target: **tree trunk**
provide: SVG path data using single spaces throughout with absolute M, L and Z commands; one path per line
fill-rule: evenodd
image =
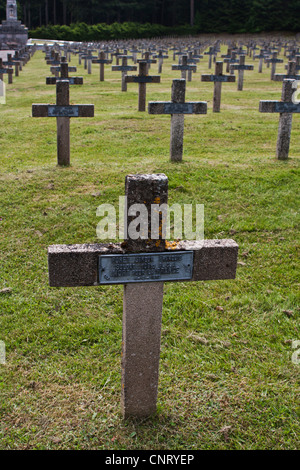
M 63 0 L 63 24 L 66 25 L 67 23 L 67 0 Z
M 190 0 L 190 25 L 193 26 L 194 26 L 194 0 Z
M 45 0 L 45 21 L 47 27 L 49 22 L 48 6 L 48 0 Z
M 56 0 L 53 0 L 53 24 L 55 25 L 57 24 L 56 13 Z

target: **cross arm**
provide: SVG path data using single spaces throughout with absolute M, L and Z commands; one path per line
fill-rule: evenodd
M 300 113 L 300 104 L 295 103 L 291 102 L 276 101 L 269 100 L 271 101 L 261 100 L 259 104 L 259 112 L 266 113 Z
M 128 83 L 160 83 L 161 76 L 148 76 L 144 75 L 146 76 L 126 76 L 125 78 L 125 82 Z
M 48 248 L 49 285 L 52 287 L 94 286 L 99 284 L 98 279 L 98 270 L 99 256 L 110 254 L 126 254 L 120 244 L 84 244 L 82 245 L 53 245 Z M 234 240 L 223 240 L 184 241 L 167 244 L 166 252 L 187 251 L 193 251 L 194 256 L 192 281 L 218 280 L 221 279 L 234 279 L 236 274 L 237 259 L 238 253 L 238 246 Z
M 116 66 L 112 66 L 112 71 L 137 71 L 137 66 L 132 66 L 128 65 L 124 66 L 120 66 L 114 65 Z
M 94 117 L 94 105 L 90 104 L 72 105 L 63 106 L 59 106 L 47 104 L 32 104 L 32 116 L 35 117 Z
M 235 75 L 214 75 L 204 74 L 202 75 L 201 76 L 201 81 L 204 82 L 235 82 L 236 80 L 236 79 Z

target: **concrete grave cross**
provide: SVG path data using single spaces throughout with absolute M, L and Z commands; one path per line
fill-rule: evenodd
M 259 111 L 263 113 L 280 113 L 278 133 L 276 154 L 278 159 L 283 160 L 288 159 L 292 126 L 292 121 L 293 113 L 300 113 L 300 102 L 295 100 L 294 97 L 297 91 L 297 81 L 290 79 L 284 79 L 283 81 L 281 101 L 273 101 L 261 100 L 259 106 Z
M 235 82 L 235 75 L 223 75 L 223 61 L 217 61 L 215 65 L 215 75 L 207 75 L 205 74 L 201 76 L 201 81 L 206 82 L 214 82 L 213 108 L 213 112 L 220 112 L 221 97 L 222 83 L 225 82 Z
M 7 60 L 3 62 L 3 65 L 10 67 L 15 67 L 15 76 L 18 77 L 19 75 L 19 69 L 20 61 L 14 58 L 13 59 L 11 54 L 7 54 Z
M 104 51 L 101 51 L 99 54 L 99 58 L 94 59 L 93 58 L 92 63 L 98 63 L 100 66 L 100 81 L 104 81 L 104 65 L 107 64 L 111 64 L 112 62 L 112 60 L 106 58 L 106 55 Z
M 3 62 L 1 57 L 0 60 L 0 80 L 4 81 L 3 80 L 3 74 L 8 74 L 8 84 L 12 84 L 13 82 L 13 70 L 10 66 L 8 67 L 4 67 Z
M 238 70 L 238 88 L 237 86 L 238 91 L 242 91 L 243 89 L 244 75 L 244 71 L 247 70 L 254 70 L 254 66 L 252 65 L 246 65 L 245 62 L 245 55 L 240 55 L 239 65 L 232 65 L 231 68 L 233 70 Z
M 139 64 L 139 75 L 135 76 L 126 76 L 125 79 L 126 83 L 138 83 L 139 85 L 138 111 L 144 112 L 146 108 L 146 83 L 160 83 L 160 76 L 149 76 L 147 72 L 147 62 L 142 60 Z
M 70 118 L 75 117 L 94 117 L 94 105 L 90 104 L 70 105 L 69 98 L 69 82 L 66 80 L 60 80 L 56 82 L 56 105 L 48 104 L 32 104 L 32 117 L 56 117 L 57 123 L 57 161 L 59 166 L 66 166 L 70 165 Z
M 294 61 L 289 61 L 288 63 L 287 70 L 287 74 L 275 74 L 273 78 L 274 81 L 282 81 L 285 79 L 287 79 L 300 80 L 300 75 L 297 75 L 296 72 L 296 62 Z
M 278 53 L 276 52 L 275 51 L 272 55 L 272 58 L 266 58 L 265 61 L 266 62 L 270 64 L 272 64 L 271 71 L 271 80 L 274 80 L 274 76 L 276 72 L 276 67 L 277 63 L 283 63 L 283 59 L 278 59 L 277 57 Z
M 142 59 L 138 59 L 136 63 L 145 62 L 147 63 L 147 71 L 148 73 L 151 67 L 151 64 L 153 64 L 157 63 L 157 60 L 155 59 L 151 59 L 151 53 L 148 51 L 147 51 L 143 54 L 143 58 Z
M 46 77 L 46 84 L 50 85 L 54 85 L 59 80 L 66 80 L 68 81 L 70 85 L 82 85 L 83 83 L 83 78 L 81 77 L 69 77 L 69 73 L 70 69 L 74 71 L 76 71 L 76 67 L 69 67 L 65 57 L 61 57 L 61 62 L 59 67 L 55 67 L 57 74 L 55 77 Z M 59 71 L 60 72 L 60 76 L 58 76 Z
M 266 58 L 266 55 L 264 51 L 262 49 L 259 54 L 253 56 L 253 59 L 259 59 L 258 72 L 258 73 L 262 73 L 263 71 L 263 63 Z
M 122 73 L 122 77 L 121 90 L 123 91 L 127 91 L 127 83 L 125 79 L 126 79 L 127 73 L 129 71 L 137 71 L 137 66 L 133 65 L 134 66 L 131 66 L 127 64 L 128 60 L 128 56 L 120 56 L 118 57 L 122 59 L 122 65 L 113 65 L 112 67 L 112 71 L 121 71 Z
M 212 66 L 212 60 L 213 58 L 216 54 L 215 48 L 212 46 L 210 47 L 208 52 L 204 52 L 204 55 L 208 55 L 209 56 L 209 60 L 208 67 L 210 70 Z
M 158 59 L 158 73 L 161 74 L 162 72 L 163 61 L 164 59 L 168 59 L 169 56 L 164 54 L 163 50 L 159 50 L 158 54 L 154 56 L 154 59 Z
M 170 148 L 170 157 L 171 161 L 182 161 L 183 149 L 184 121 L 184 114 L 207 114 L 207 102 L 185 102 L 186 81 L 182 79 L 174 79 L 172 85 L 171 102 L 148 102 L 148 110 L 149 114 L 171 114 L 171 125 Z
M 188 56 L 186 55 L 182 55 L 181 60 L 181 64 L 173 64 L 172 66 L 172 70 L 180 70 L 181 72 L 181 78 L 185 80 L 186 80 L 186 75 L 187 71 L 191 71 L 190 70 L 195 73 L 197 70 L 197 66 L 188 64 Z
M 162 208 L 168 204 L 168 178 L 163 174 L 140 175 L 127 175 L 125 185 L 125 194 L 127 198 L 124 227 L 126 241 L 122 243 L 73 245 L 53 245 L 48 248 L 49 283 L 51 287 L 74 287 L 123 284 L 123 313 L 121 393 L 122 412 L 124 417 L 144 418 L 156 412 L 159 372 L 160 348 L 164 282 L 200 281 L 211 280 L 234 279 L 236 274 L 238 246 L 233 240 L 199 240 L 175 242 L 167 242 L 164 235 L 163 222 L 165 214 Z M 141 209 L 130 210 L 141 205 L 145 208 L 143 227 L 137 237 L 129 237 L 131 224 L 136 224 L 135 214 Z M 159 221 L 157 225 L 157 238 L 152 233 L 153 213 Z

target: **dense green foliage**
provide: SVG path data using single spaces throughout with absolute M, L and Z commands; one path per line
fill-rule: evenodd
M 222 32 L 235 33 L 273 31 L 300 31 L 300 0 L 145 0 L 141 1 L 133 0 L 18 0 L 19 17 L 32 31 L 32 35 L 36 37 L 53 37 L 54 32 L 63 39 L 102 39 L 104 35 L 114 39 L 132 37 L 156 36 L 180 34 L 211 33 L 218 33 Z M 6 0 L 0 0 L 0 20 L 4 19 Z M 51 26 L 45 29 L 48 25 L 64 25 L 64 27 L 55 29 Z M 95 25 L 92 29 L 80 24 Z M 87 34 L 86 38 L 81 35 L 83 28 Z M 184 27 L 178 31 L 178 25 Z M 72 26 L 65 29 L 65 25 Z

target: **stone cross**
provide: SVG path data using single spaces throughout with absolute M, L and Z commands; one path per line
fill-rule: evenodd
M 208 68 L 211 69 L 212 65 L 212 60 L 213 56 L 216 56 L 216 52 L 214 47 L 212 45 L 209 49 L 209 51 L 204 53 L 204 54 L 209 56 L 209 61 Z
M 164 51 L 162 50 L 160 50 L 158 54 L 154 56 L 154 59 L 158 59 L 158 73 L 161 74 L 162 72 L 163 61 L 164 59 L 168 59 L 169 56 L 168 55 L 164 55 Z
M 259 111 L 263 113 L 280 113 L 278 133 L 276 154 L 278 159 L 283 160 L 288 159 L 292 126 L 292 121 L 293 113 L 300 113 L 300 103 L 295 103 L 293 100 L 293 96 L 297 88 L 297 81 L 290 79 L 284 79 L 283 81 L 281 101 L 271 101 L 261 100 L 259 106 Z
M 7 54 L 7 60 L 3 62 L 3 65 L 10 67 L 15 67 L 15 76 L 18 77 L 19 75 L 19 69 L 20 61 L 14 58 L 15 59 L 13 59 L 11 54 Z
M 184 114 L 207 114 L 207 102 L 185 102 L 186 81 L 183 79 L 174 79 L 172 85 L 171 102 L 148 102 L 148 110 L 149 114 L 171 114 L 171 125 L 170 148 L 170 159 L 175 162 L 182 161 L 183 149 L 184 121 Z
M 94 59 L 93 58 L 92 63 L 96 63 L 100 64 L 100 81 L 104 81 L 104 65 L 107 64 L 111 64 L 112 62 L 112 60 L 104 58 L 106 57 L 106 55 L 104 51 L 102 51 L 99 53 L 99 57 L 98 59 Z
M 146 83 L 160 83 L 160 76 L 149 76 L 147 73 L 147 62 L 142 60 L 139 64 L 139 75 L 135 76 L 126 76 L 125 79 L 126 83 L 138 83 L 139 85 L 138 111 L 145 111 L 146 107 Z
M 232 65 L 231 68 L 233 70 L 238 70 L 238 91 L 242 91 L 243 90 L 244 72 L 246 70 L 253 70 L 255 66 L 251 65 L 246 65 L 245 62 L 245 55 L 241 55 L 240 58 L 239 65 Z
M 263 71 L 263 63 L 266 58 L 266 55 L 264 51 L 262 49 L 259 54 L 253 56 L 253 59 L 259 59 L 258 72 L 258 73 L 262 73 Z
M 127 208 L 125 212 L 125 243 L 69 245 L 53 245 L 48 248 L 49 283 L 51 287 L 73 287 L 124 284 L 121 380 L 121 400 L 123 417 L 145 418 L 156 412 L 158 387 L 163 296 L 164 282 L 196 281 L 234 279 L 236 274 L 238 246 L 233 240 L 200 240 L 173 242 L 166 242 L 163 227 L 164 215 L 161 206 L 168 203 L 168 178 L 163 174 L 127 175 L 125 185 L 125 192 L 127 199 Z M 135 218 L 130 211 L 136 204 L 143 205 L 146 211 L 143 228 L 136 239 L 128 236 L 131 224 L 135 224 Z M 153 213 L 159 218 L 158 239 L 152 236 Z
M 3 80 L 3 74 L 8 74 L 8 84 L 12 84 L 13 82 L 13 69 L 10 67 L 7 68 L 3 66 L 3 62 L 1 57 L 0 60 L 0 80 L 4 81 Z
M 186 79 L 186 75 L 187 71 L 191 71 L 195 73 L 197 70 L 197 66 L 188 64 L 188 56 L 186 55 L 182 55 L 181 62 L 181 64 L 173 64 L 172 66 L 172 70 L 181 70 L 181 77 L 182 79 Z
M 126 79 L 127 73 L 129 71 L 137 71 L 137 66 L 133 66 L 127 65 L 127 61 L 128 57 L 126 56 L 120 56 L 118 57 L 122 59 L 122 65 L 116 65 L 112 66 L 112 71 L 121 71 L 122 73 L 122 79 L 121 90 L 123 91 L 127 91 L 127 83 L 125 79 Z
M 32 104 L 32 117 L 56 117 L 57 123 L 57 157 L 58 165 L 62 166 L 66 166 L 70 165 L 70 117 L 94 117 L 94 105 L 90 104 L 70 105 L 69 98 L 69 81 L 65 80 L 60 80 L 56 82 L 56 105 L 46 104 Z
M 223 75 L 223 61 L 217 61 L 215 65 L 215 75 L 201 75 L 201 81 L 206 82 L 214 82 L 213 108 L 213 112 L 220 112 L 221 97 L 222 83 L 225 82 L 235 82 L 235 75 Z
M 278 53 L 276 52 L 275 51 L 272 55 L 272 58 L 266 58 L 265 61 L 270 64 L 272 64 L 271 71 L 271 80 L 273 80 L 276 72 L 276 67 L 277 63 L 283 63 L 283 59 L 278 59 L 277 57 Z
M 46 84 L 51 84 L 51 85 L 55 84 L 59 80 L 68 80 L 70 85 L 82 85 L 83 83 L 83 78 L 81 77 L 69 77 L 69 69 L 74 70 L 74 68 L 76 72 L 76 67 L 69 67 L 65 57 L 62 57 L 60 67 L 56 67 L 58 74 L 60 71 L 60 77 L 56 76 L 52 77 L 46 77 Z
M 292 61 L 289 61 L 288 63 L 287 74 L 275 74 L 273 78 L 274 81 L 282 81 L 285 79 L 287 79 L 300 80 L 300 75 L 297 75 L 296 72 L 296 62 Z
M 147 72 L 149 72 L 150 67 L 151 69 L 151 64 L 153 64 L 157 62 L 157 60 L 155 59 L 151 59 L 150 57 L 151 53 L 148 51 L 143 54 L 144 57 L 142 59 L 138 59 L 136 63 L 145 62 L 147 63 Z

